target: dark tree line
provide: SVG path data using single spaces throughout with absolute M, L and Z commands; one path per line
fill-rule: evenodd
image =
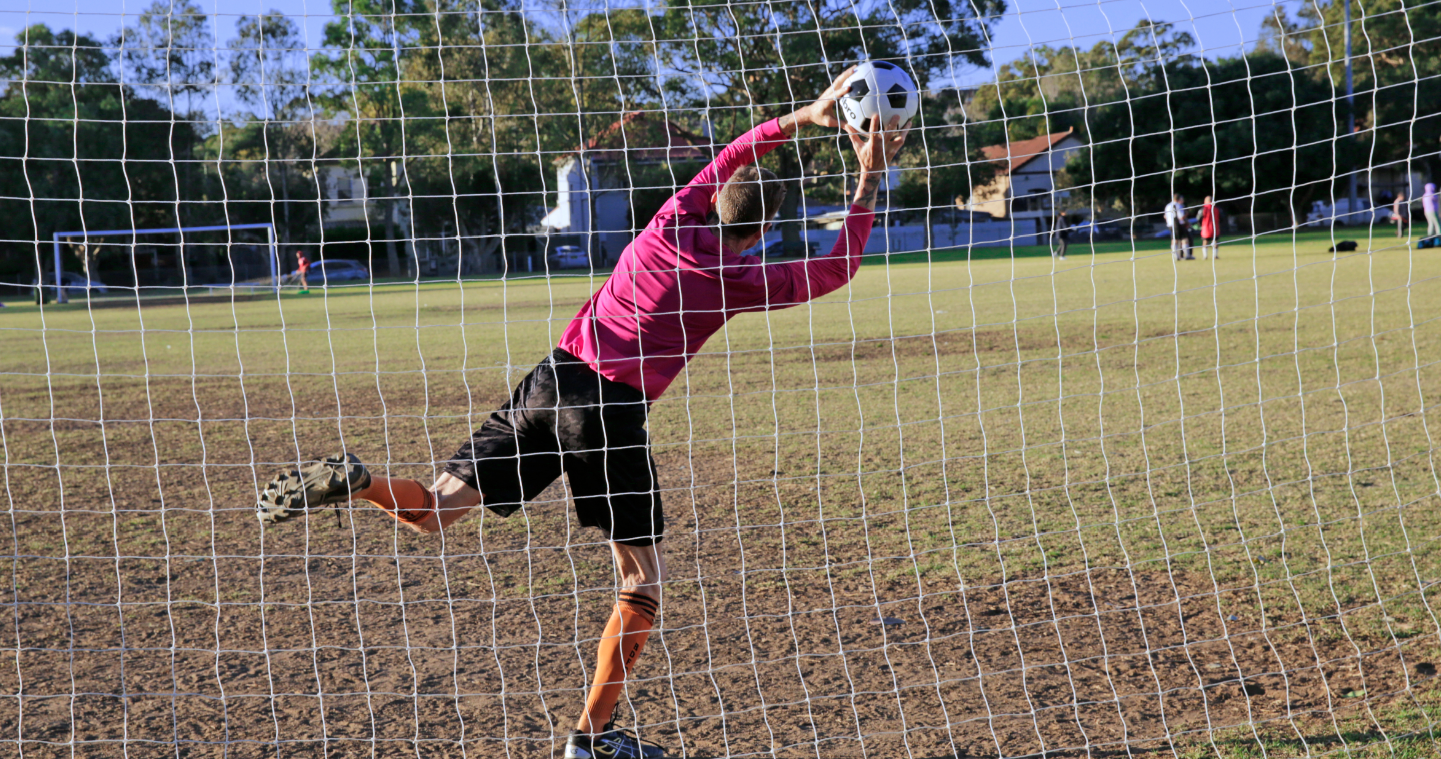
M 649 11 L 633 7 L 577 13 L 560 0 L 547 12 L 510 0 L 337 0 L 320 49 L 306 50 L 295 22 L 276 12 L 240 18 L 230 43 L 217 49 L 209 20 L 192 0 L 155 0 L 132 25 L 107 41 L 37 25 L 20 32 L 14 52 L 0 61 L 0 176 L 8 189 L 0 210 L 16 222 L 0 246 L 0 271 L 10 282 L 32 275 L 55 230 L 273 223 L 282 241 L 314 241 L 344 233 L 322 227 L 327 171 L 339 166 L 364 177 L 373 211 L 350 236 L 374 241 L 375 269 L 401 275 L 414 261 L 413 239 L 448 238 L 459 256 L 482 259 L 495 253 L 507 235 L 525 231 L 556 198 L 556 164 L 631 111 L 652 111 L 697 134 L 709 129 L 722 141 L 817 94 L 847 65 L 865 57 L 902 61 L 923 85 L 962 63 L 984 63 L 984 32 L 1003 0 L 880 0 L 698 5 L 676 0 Z M 842 197 L 846 157 L 833 138 L 815 138 L 768 159 L 787 177 L 805 177 L 808 193 L 821 200 Z M 650 161 L 611 171 L 607 184 L 632 191 L 632 222 L 643 225 L 673 185 L 688 181 L 699 166 Z M 915 166 L 951 172 L 950 181 L 966 181 L 964 135 L 950 127 L 934 131 L 928 153 L 910 159 Z M 914 195 L 930 193 L 930 175 L 915 171 L 908 190 Z M 792 191 L 785 215 L 795 216 L 800 194 Z
M 1435 104 L 1441 101 L 1441 16 L 1428 7 L 1388 0 L 1356 6 L 1353 26 L 1356 132 L 1347 132 L 1348 111 L 1343 82 L 1344 57 L 1341 0 L 1305 4 L 1298 19 L 1279 10 L 1263 24 L 1258 46 L 1241 55 L 1209 59 L 1196 55 L 1194 39 L 1169 23 L 1144 21 L 1115 41 L 1103 41 L 1089 49 L 1039 46 L 1000 68 L 996 81 L 979 89 L 964 109 L 972 139 L 984 145 L 1072 129 L 1092 145 L 1068 165 L 1065 180 L 1072 188 L 1070 203 L 1125 215 L 1156 214 L 1175 191 L 1197 200 L 1207 194 L 1223 199 L 1233 213 L 1274 212 L 1300 221 L 1313 201 L 1344 192 L 1348 173 L 1373 167 L 1406 166 L 1436 178 L 1441 171 L 1441 117 Z
M 295 22 L 276 12 L 240 18 L 231 41 L 217 50 L 209 19 L 192 0 L 154 0 L 132 26 L 106 41 L 38 25 L 19 32 L 15 51 L 0 61 L 0 176 L 7 188 L 0 210 L 16 222 L 0 246 L 0 272 L 10 281 L 32 275 L 55 230 L 273 223 L 282 241 L 315 241 L 343 233 L 322 226 L 327 170 L 343 167 L 364 177 L 373 211 L 350 236 L 374 241 L 375 269 L 400 275 L 414 262 L 413 239 L 449 238 L 456 254 L 480 260 L 495 253 L 507 235 L 525 231 L 556 198 L 556 164 L 631 111 L 652 111 L 697 134 L 709 129 L 723 141 L 812 97 L 848 64 L 869 57 L 903 62 L 923 86 L 961 64 L 985 63 L 984 34 L 1004 0 L 829 0 L 776 4 L 710 4 L 671 0 L 657 8 L 575 12 L 562 0 L 546 11 L 508 0 L 332 0 L 334 15 L 319 49 L 306 50 Z M 968 181 L 966 140 L 957 127 L 932 119 L 927 152 L 912 151 L 907 190 L 917 203 L 925 202 L 942 172 L 948 184 Z M 805 178 L 807 194 L 822 201 L 841 198 L 846 157 L 833 138 L 816 137 L 769 159 L 786 177 Z M 632 191 L 632 221 L 643 225 L 673 185 L 688 181 L 699 166 L 650 161 L 610 171 L 606 183 Z M 785 215 L 795 216 L 800 195 L 792 191 Z M 946 201 L 964 188 L 944 187 Z

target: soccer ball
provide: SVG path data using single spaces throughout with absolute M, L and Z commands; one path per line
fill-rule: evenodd
M 839 108 L 847 123 L 858 131 L 868 131 L 871 117 L 881 115 L 883 128 L 893 116 L 900 116 L 899 127 L 904 127 L 917 114 L 919 107 L 919 96 L 916 85 L 906 72 L 894 64 L 882 61 L 862 63 L 846 81 L 848 91 L 838 99 Z

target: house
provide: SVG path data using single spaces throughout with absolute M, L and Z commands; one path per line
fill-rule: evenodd
M 356 168 L 343 166 L 329 166 L 320 169 L 322 189 L 325 195 L 323 222 L 325 227 L 356 225 L 362 225 L 366 222 L 367 208 L 367 189 L 365 179 Z
M 713 158 L 712 143 L 709 137 L 692 132 L 653 112 L 636 111 L 627 113 L 577 149 L 556 159 L 557 179 L 557 204 L 541 221 L 542 234 L 576 236 L 598 266 L 616 260 L 638 231 L 649 219 L 632 219 L 631 190 L 635 167 L 707 161 Z M 690 179 L 688 175 L 666 181 L 682 182 Z
M 1064 131 L 1001 145 L 982 147 L 983 156 L 997 168 L 993 181 L 976 189 L 968 203 L 957 203 L 964 209 L 985 212 L 997 219 L 1036 220 L 1036 233 L 1048 231 L 1054 212 L 1056 198 L 1064 197 L 1065 190 L 1058 190 L 1057 177 L 1069 159 L 1086 144 L 1069 129 Z

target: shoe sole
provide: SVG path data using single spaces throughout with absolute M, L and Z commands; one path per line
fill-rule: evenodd
M 299 470 L 292 470 L 269 482 L 257 501 L 257 517 L 262 524 L 269 525 L 286 521 L 308 510 L 350 501 L 354 493 L 368 486 L 371 478 L 365 466 L 353 454 L 344 453 L 302 466 Z

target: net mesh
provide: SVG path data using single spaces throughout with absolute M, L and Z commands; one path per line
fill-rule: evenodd
M 889 60 L 919 83 L 922 107 L 885 182 L 859 274 L 840 291 L 797 307 L 738 316 L 710 339 L 648 414 L 666 519 L 661 614 L 616 715 L 672 755 L 833 757 L 1248 756 L 1425 757 L 1441 748 L 1438 487 L 1431 414 L 1441 349 L 1435 204 L 1425 185 L 1441 177 L 1441 14 L 1435 1 L 1007 6 L 1001 0 L 600 4 L 514 0 L 350 0 L 243 15 L 182 0 L 158 0 L 145 8 L 0 11 L 0 153 L 5 231 L 0 234 L 0 469 L 8 550 L 0 560 L 0 747 L 13 756 L 543 756 L 560 750 L 580 712 L 618 580 L 604 534 L 577 524 L 564 478 L 508 518 L 479 509 L 439 535 L 416 536 L 365 504 L 262 528 L 254 503 L 271 476 L 344 449 L 379 474 L 429 481 L 550 348 L 660 206 L 743 131 L 808 104 L 850 63 Z M 807 128 L 761 162 L 789 181 L 787 200 L 750 260 L 798 260 L 830 252 L 856 187 L 856 155 L 834 129 Z

